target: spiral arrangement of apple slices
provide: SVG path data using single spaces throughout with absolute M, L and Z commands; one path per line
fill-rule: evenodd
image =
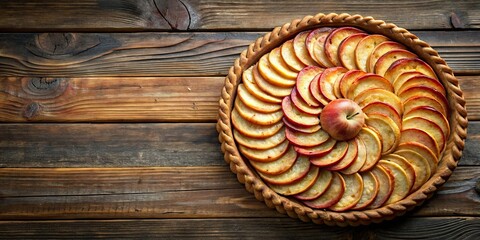
M 381 35 L 370 34 L 353 27 L 321 28 L 302 32 L 261 57 L 257 63 L 243 72 L 242 79 L 243 83 L 239 85 L 231 117 L 235 139 L 243 156 L 247 158 L 260 177 L 277 193 L 297 199 L 309 207 L 337 211 L 371 209 L 397 202 L 422 186 L 436 170 L 437 163 L 449 137 L 448 106 L 445 89 L 438 80 L 432 68 L 404 46 Z

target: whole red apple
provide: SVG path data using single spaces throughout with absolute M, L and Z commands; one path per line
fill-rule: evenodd
M 356 136 L 363 126 L 365 122 L 365 116 L 361 108 L 358 104 L 351 100 L 347 99 L 335 99 L 327 104 L 323 109 L 320 116 L 320 121 L 322 129 L 329 133 L 331 137 L 335 139 L 340 141 L 352 139 Z

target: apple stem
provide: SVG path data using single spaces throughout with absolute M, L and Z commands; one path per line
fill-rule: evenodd
M 359 113 L 360 115 L 360 112 L 356 112 L 355 114 L 348 116 L 348 114 L 346 118 L 349 120 L 358 115 Z

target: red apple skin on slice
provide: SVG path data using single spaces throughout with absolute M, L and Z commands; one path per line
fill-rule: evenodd
M 364 127 L 359 133 L 358 137 L 364 142 L 367 147 L 367 158 L 365 163 L 360 170 L 360 172 L 368 171 L 369 170 L 374 167 L 380 158 L 382 151 L 382 147 L 381 140 L 378 134 L 373 130 L 367 127 Z
M 400 134 L 401 134 L 400 129 L 394 121 L 387 116 L 382 114 L 370 114 L 368 119 L 366 120 L 366 124 L 378 133 L 381 141 L 382 147 L 382 155 L 390 153 L 395 150 L 399 142 Z
M 387 103 L 383 102 L 372 102 L 362 107 L 362 111 L 368 116 L 372 114 L 380 114 L 385 115 L 394 121 L 400 130 L 402 128 L 401 124 L 402 120 L 399 114 L 394 107 Z
M 278 111 L 273 113 L 262 113 L 249 108 L 238 98 L 236 98 L 234 103 L 235 107 L 239 114 L 243 118 L 250 122 L 260 125 L 266 126 L 268 125 L 272 125 L 280 121 L 283 115 L 282 111 Z
M 310 33 L 307 37 L 306 42 L 307 48 L 309 52 L 311 57 L 321 66 L 325 68 L 334 67 L 334 66 L 326 56 L 324 51 L 325 41 L 328 36 L 333 29 L 334 28 L 323 27 L 322 28 L 318 28 L 310 32 Z
M 308 173 L 303 177 L 299 180 L 292 183 L 283 185 L 269 184 L 270 188 L 276 192 L 278 193 L 286 196 L 295 195 L 305 191 L 314 184 L 319 175 L 318 176 L 319 171 L 319 167 L 311 166 Z
M 410 182 L 406 173 L 402 168 L 401 166 L 394 162 L 390 161 L 380 160 L 379 163 L 383 168 L 389 169 L 393 176 L 394 180 L 394 184 L 393 191 L 389 198 L 385 203 L 386 205 L 395 203 L 403 199 L 407 196 L 409 192 Z
M 294 149 L 291 145 L 286 152 L 279 158 L 276 160 L 269 162 L 264 162 L 252 161 L 250 160 L 251 165 L 259 172 L 260 172 L 271 175 L 277 175 L 285 172 L 292 167 L 296 160 L 298 155 Z
M 395 154 L 389 154 L 385 156 L 383 156 L 383 160 L 390 161 L 395 163 L 399 165 L 405 172 L 406 173 L 409 184 L 408 188 L 409 192 L 412 188 L 415 181 L 416 176 L 415 171 L 412 165 L 403 157 L 399 155 Z
M 335 204 L 328 208 L 334 211 L 346 211 L 352 208 L 357 204 L 360 199 L 362 195 L 363 189 L 363 178 L 357 173 L 350 175 L 343 175 L 345 183 L 345 191 L 340 200 Z
M 253 67 L 249 68 L 243 72 L 242 77 L 243 82 L 246 89 L 248 91 L 259 99 L 265 102 L 274 103 L 276 104 L 281 103 L 282 99 L 268 94 L 259 88 L 253 77 Z
M 417 56 L 409 51 L 401 49 L 396 49 L 388 52 L 381 56 L 377 61 L 374 67 L 374 73 L 384 76 L 386 71 L 387 71 L 392 64 L 399 59 L 403 59 L 416 58 Z M 393 84 L 394 79 L 389 79 Z
M 293 70 L 298 72 L 302 70 L 306 65 L 304 64 L 300 61 L 295 53 L 293 39 L 286 41 L 281 47 L 281 55 L 287 65 Z
M 286 88 L 290 88 L 294 86 L 296 82 L 295 83 L 295 78 L 288 79 L 277 72 L 270 64 L 269 59 L 268 61 L 269 54 L 268 54 L 261 57 L 258 63 L 258 69 L 259 73 L 263 76 L 263 78 L 271 84 L 279 87 Z
M 287 151 L 289 146 L 289 141 L 285 141 L 274 148 L 262 150 L 252 149 L 239 145 L 238 147 L 241 153 L 248 159 L 254 161 L 265 162 L 269 162 L 274 161 L 278 159 Z
M 298 58 L 304 65 L 309 66 L 317 66 L 318 64 L 311 58 L 310 53 L 309 53 L 307 48 L 306 41 L 307 37 L 311 31 L 305 31 L 296 35 L 293 41 L 293 45 L 295 53 Z
M 446 116 L 447 118 L 447 111 L 439 101 L 435 99 L 431 96 L 413 96 L 411 97 L 406 99 L 403 103 L 405 111 L 406 112 L 407 112 L 414 108 L 424 106 L 428 106 L 433 108 L 442 113 L 442 115 Z
M 300 132 L 305 133 L 313 133 L 321 129 L 320 125 L 310 126 L 312 127 L 307 127 L 296 125 L 296 124 L 291 122 L 286 118 L 284 117 L 282 120 L 286 127 L 290 129 L 291 130 Z
M 431 170 L 429 167 L 428 161 L 422 156 L 418 153 L 411 150 L 402 149 L 395 152 L 395 154 L 399 155 L 403 157 L 411 164 L 415 171 L 416 178 L 413 186 L 411 190 L 411 192 L 413 192 L 419 189 L 429 178 L 431 174 Z
M 317 146 L 311 147 L 302 147 L 294 146 L 295 150 L 300 154 L 305 156 L 314 157 L 318 157 L 323 156 L 327 154 L 332 151 L 336 144 L 336 140 L 330 137 L 327 141 Z
M 363 107 L 373 102 L 384 102 L 394 107 L 395 111 L 399 113 L 399 115 L 403 115 L 403 105 L 401 100 L 398 96 L 391 92 L 383 89 L 373 89 L 369 91 L 365 91 L 356 96 L 353 100 L 359 104 L 359 106 Z
M 233 130 L 235 141 L 236 139 L 237 143 L 246 147 L 253 149 L 269 149 L 274 147 L 280 144 L 286 139 L 285 135 L 285 131 L 283 129 L 278 132 L 272 136 L 264 139 L 253 138 L 243 135 L 235 129 Z
M 345 191 L 345 182 L 343 178 L 339 173 L 333 172 L 333 177 L 332 182 L 325 192 L 315 199 L 306 201 L 303 201 L 305 205 L 306 205 L 312 208 L 321 209 L 329 208 L 331 206 L 335 204 L 340 200 L 343 195 Z
M 367 71 L 367 63 L 368 59 L 373 51 L 379 44 L 383 42 L 388 41 L 388 38 L 382 35 L 381 35 L 373 34 L 375 35 L 370 35 L 362 39 L 357 45 L 355 52 L 355 58 L 356 64 L 358 68 L 359 69 L 365 72 Z
M 407 118 L 404 118 L 402 123 L 403 127 L 403 129 L 408 129 L 417 128 L 423 130 L 428 133 L 434 138 L 436 143 L 438 143 L 439 150 L 438 152 L 442 152 L 446 145 L 446 140 L 442 131 L 441 127 L 439 126 L 434 122 L 423 117 L 411 117 Z
M 358 140 L 357 139 L 353 139 L 348 141 L 348 149 L 346 153 L 340 161 L 333 165 L 327 168 L 327 170 L 334 171 L 341 171 L 347 168 L 353 164 L 357 156 L 358 152 L 358 148 L 357 144 Z
M 427 76 L 431 77 L 435 79 L 438 79 L 435 73 L 431 67 L 428 64 L 421 60 L 417 58 L 403 58 L 393 62 L 385 73 L 384 77 L 392 82 L 398 77 L 401 73 L 411 71 L 417 71 L 422 73 Z
M 296 88 L 298 92 L 301 97 L 309 106 L 313 106 L 316 107 L 320 105 L 319 101 L 313 96 L 310 90 L 310 85 L 313 80 L 315 77 L 317 75 L 323 71 L 323 69 L 319 67 L 314 66 L 310 66 L 301 70 L 298 75 L 296 79 Z
M 332 150 L 328 153 L 322 156 L 316 157 L 311 157 L 310 160 L 311 163 L 316 166 L 323 167 L 331 166 L 339 162 L 346 154 L 348 150 L 349 145 L 348 142 L 342 141 L 336 143 Z
M 422 117 L 426 119 L 436 123 L 442 130 L 445 139 L 448 139 L 450 132 L 450 126 L 448 121 L 444 115 L 439 111 L 436 109 L 429 106 L 419 106 L 408 110 L 410 111 L 404 113 L 404 118 L 413 117 Z
M 355 57 L 355 50 L 357 45 L 364 37 L 368 36 L 367 34 L 363 33 L 358 33 L 349 36 L 343 40 L 340 44 L 338 52 L 339 58 L 342 65 L 346 68 L 350 70 L 359 68 L 356 66 Z
M 258 64 L 253 67 L 252 71 L 254 80 L 259 89 L 271 96 L 275 97 L 276 98 L 282 98 L 289 95 L 291 92 L 291 87 L 287 88 L 281 87 L 271 84 L 267 81 L 261 75 L 258 70 Z
M 380 165 L 376 165 L 370 172 L 375 175 L 376 179 L 381 183 L 379 186 L 379 190 L 374 200 L 367 208 L 370 209 L 375 209 L 381 207 L 388 199 L 393 191 L 394 181 L 392 174 Z
M 356 141 L 357 145 L 357 155 L 354 161 L 354 162 L 347 168 L 340 171 L 344 174 L 350 175 L 348 174 L 353 174 L 360 171 L 360 170 L 363 166 L 366 160 L 367 156 L 367 150 L 365 144 L 361 139 L 357 137 L 357 138 L 353 139 Z
M 340 60 L 338 54 L 339 47 L 341 42 L 346 38 L 351 35 L 358 33 L 363 33 L 363 31 L 359 29 L 351 27 L 341 27 L 343 28 L 338 28 L 332 31 L 329 35 L 325 41 L 325 53 L 328 59 L 336 66 L 341 66 Z
M 339 81 L 339 86 L 341 95 L 344 97 L 346 97 L 350 87 L 353 82 L 354 81 L 358 78 L 366 74 L 366 73 L 360 70 L 351 70 L 347 72 L 346 72 Z
M 305 191 L 294 196 L 296 198 L 300 200 L 312 200 L 319 197 L 321 195 L 328 189 L 331 184 L 333 179 L 333 175 L 332 172 L 324 170 L 320 170 L 319 175 L 315 182 L 314 183 L 310 188 Z
M 320 93 L 327 99 L 331 101 L 332 100 L 337 99 L 334 89 L 335 82 L 337 78 L 341 78 L 348 70 L 342 67 L 336 67 L 334 68 L 330 68 L 325 70 L 318 81 L 319 81 L 319 85 Z
M 240 116 L 235 108 L 232 112 L 232 116 L 231 117 L 233 126 L 240 132 L 244 135 L 249 137 L 256 138 L 266 138 L 271 136 L 277 133 L 281 129 L 284 124 L 281 121 L 271 125 L 267 125 L 263 126 L 252 123 Z
M 282 104 L 282 109 L 285 116 L 289 121 L 296 124 L 296 125 L 309 127 L 310 126 L 314 126 L 319 124 L 320 122 L 319 118 L 317 116 L 304 113 L 299 110 L 298 109 L 292 102 L 290 96 L 288 96 L 283 99 Z
M 432 149 L 437 156 L 440 155 L 438 151 L 439 147 L 434 138 L 429 134 L 423 130 L 416 128 L 412 128 L 408 129 L 404 129 L 401 131 L 401 135 L 399 143 L 401 145 L 402 143 L 411 142 L 415 142 L 424 146 L 429 149 Z
M 363 181 L 364 186 L 363 187 L 363 191 L 360 199 L 357 203 L 352 209 L 355 210 L 362 210 L 366 208 L 374 201 L 376 196 L 377 196 L 379 189 L 379 182 L 376 178 L 374 174 L 369 171 L 361 174 Z
M 321 129 L 316 132 L 312 133 L 305 133 L 289 130 L 291 129 L 287 128 L 286 127 L 285 132 L 286 137 L 293 145 L 303 147 L 313 147 L 321 144 L 327 141 L 330 137 L 326 132 Z
M 401 144 L 400 144 L 397 149 L 400 150 L 410 150 L 418 153 L 428 161 L 428 166 L 429 164 L 432 173 L 434 173 L 436 170 L 439 159 L 438 158 L 433 151 L 422 145 L 416 142 L 406 142 Z
M 398 94 L 400 94 L 406 89 L 413 86 L 424 86 L 432 88 L 438 91 L 443 95 L 446 95 L 446 92 L 442 84 L 436 79 L 422 75 L 420 76 L 414 76 L 408 79 L 401 83 L 395 91 Z
M 245 87 L 244 84 L 239 84 L 238 88 L 237 89 L 237 95 L 240 100 L 246 105 L 256 111 L 258 111 L 264 113 L 272 113 L 277 111 L 281 109 L 281 106 L 278 104 L 276 104 L 265 102 L 257 98 L 253 95 L 248 92 Z
M 323 96 L 320 92 L 320 90 L 319 81 L 322 76 L 324 72 L 322 72 L 315 76 L 311 83 L 310 84 L 309 89 L 312 96 L 319 102 L 322 107 L 328 104 L 329 100 Z
M 399 43 L 391 41 L 386 41 L 377 45 L 374 49 L 370 56 L 368 57 L 366 66 L 367 68 L 367 72 L 372 72 L 374 71 L 374 67 L 377 61 L 380 57 L 386 53 L 391 50 L 398 49 L 405 49 L 407 48 L 403 45 Z
M 347 98 L 352 99 L 353 99 L 358 95 L 364 91 L 367 91 L 373 89 L 383 89 L 394 93 L 394 89 L 392 84 L 386 79 L 379 75 L 373 74 L 370 73 L 359 77 L 352 82 L 350 87 L 347 93 Z
M 305 176 L 306 176 L 309 171 L 311 167 L 311 165 L 309 162 L 307 157 L 303 156 L 298 156 L 296 160 L 296 161 L 292 167 L 283 173 L 274 175 L 266 174 L 259 172 L 258 172 L 262 179 L 271 184 L 282 185 L 290 184 L 300 180 L 301 179 Z
M 313 115 L 317 115 L 321 113 L 322 109 L 323 108 L 317 107 L 315 107 L 311 106 L 302 99 L 297 90 L 295 86 L 292 90 L 292 92 L 290 95 L 292 103 L 301 111 L 307 114 Z

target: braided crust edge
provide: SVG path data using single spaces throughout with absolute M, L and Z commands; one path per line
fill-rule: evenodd
M 339 14 L 334 13 L 326 14 L 320 13 L 314 16 L 307 16 L 302 19 L 297 19 L 280 27 L 276 27 L 270 32 L 259 38 L 244 51 L 240 55 L 235 61 L 226 78 L 219 103 L 219 112 L 217 128 L 225 161 L 230 164 L 231 171 L 237 175 L 238 181 L 244 184 L 247 191 L 253 193 L 258 200 L 265 202 L 267 206 L 287 215 L 293 218 L 298 218 L 306 222 L 313 221 L 313 223 L 342 226 L 353 226 L 370 224 L 392 219 L 403 214 L 421 204 L 433 195 L 436 190 L 446 182 L 456 167 L 464 149 L 468 122 L 463 93 L 451 69 L 435 50 L 426 43 L 410 32 L 393 24 L 369 17 L 363 17 L 359 15 Z M 241 80 L 242 71 L 256 62 L 263 55 L 298 33 L 318 26 L 353 26 L 370 32 L 384 35 L 405 45 L 431 66 L 447 90 L 450 110 L 450 123 L 452 130 L 446 149 L 442 155 L 436 172 L 422 187 L 399 202 L 376 209 L 360 211 L 336 212 L 325 210 L 315 210 L 278 194 L 269 188 L 248 166 L 240 155 L 233 138 L 230 116 L 237 87 Z

